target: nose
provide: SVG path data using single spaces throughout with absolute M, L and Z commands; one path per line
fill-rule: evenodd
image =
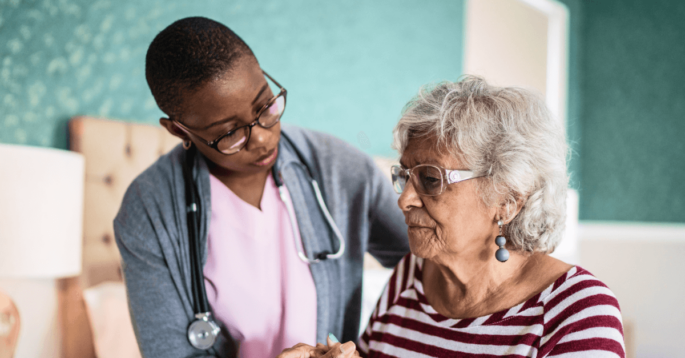
M 414 188 L 411 180 L 407 180 L 401 195 L 398 200 L 398 205 L 403 212 L 409 211 L 412 207 L 417 208 L 423 207 L 423 203 L 420 197 Z
M 267 145 L 270 141 L 270 137 L 274 134 L 270 130 L 274 128 L 264 128 L 259 125 L 253 125 L 251 135 L 248 145 L 250 148 L 248 149 L 263 147 Z

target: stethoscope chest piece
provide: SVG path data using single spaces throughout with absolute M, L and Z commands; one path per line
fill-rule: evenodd
M 201 350 L 207 350 L 213 346 L 220 331 L 219 327 L 210 317 L 209 313 L 196 314 L 196 318 L 190 325 L 188 329 L 188 338 L 192 346 Z

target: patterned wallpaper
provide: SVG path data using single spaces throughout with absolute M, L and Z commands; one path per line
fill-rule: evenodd
M 285 121 L 336 134 L 372 154 L 392 155 L 390 132 L 404 104 L 424 83 L 446 78 L 455 79 L 460 74 L 463 2 L 449 0 L 429 2 L 398 0 L 327 2 L 308 0 L 274 1 L 228 1 L 36 0 L 0 0 L 0 142 L 67 148 L 66 123 L 71 116 L 83 114 L 147 123 L 157 123 L 161 114 L 148 90 L 144 75 L 144 58 L 149 43 L 158 32 L 176 19 L 196 15 L 211 17 L 228 25 L 246 40 L 253 49 L 264 68 L 289 90 L 289 98 Z
M 0 0 L 0 102 L 0 141 L 43 146 L 66 147 L 66 122 L 72 115 L 85 114 L 150 122 L 159 117 L 159 112 L 147 89 L 144 77 L 144 57 L 147 41 L 163 26 L 161 15 L 167 10 L 159 3 L 142 11 L 130 2 L 126 7 L 109 0 L 88 1 L 80 0 L 36 1 Z

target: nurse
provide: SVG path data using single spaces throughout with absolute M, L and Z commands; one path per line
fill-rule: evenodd
M 235 356 L 255 358 L 273 357 L 297 343 L 327 342 L 330 333 L 344 342 L 357 340 L 360 320 L 363 254 L 368 251 L 386 267 L 393 267 L 409 250 L 404 217 L 395 204 L 397 197 L 388 181 L 369 157 L 333 136 L 280 123 L 287 103 L 287 90 L 263 69 L 246 43 L 226 26 L 207 18 L 193 17 L 179 20 L 160 32 L 151 43 L 146 56 L 146 80 L 159 107 L 166 115 L 159 123 L 184 142 L 137 177 L 128 189 L 114 224 L 135 332 L 143 357 Z M 187 335 L 203 300 L 197 288 L 204 284 L 209 318 L 221 331 L 205 348 Z M 190 205 L 187 187 L 189 180 L 197 205 Z M 193 270 L 192 256 L 197 257 L 200 270 Z M 211 338 L 209 332 L 194 339 Z

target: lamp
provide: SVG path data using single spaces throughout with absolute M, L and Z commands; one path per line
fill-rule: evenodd
M 0 289 L 10 296 L 16 303 L 22 322 L 16 354 L 20 356 L 44 357 L 53 356 L 58 357 L 61 351 L 58 319 L 56 278 L 80 275 L 81 268 L 84 172 L 84 158 L 78 153 L 54 149 L 0 144 Z

